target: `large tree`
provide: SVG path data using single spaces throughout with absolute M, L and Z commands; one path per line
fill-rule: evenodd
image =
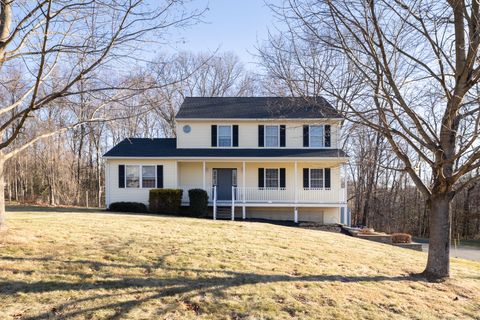
M 343 106 L 349 120 L 354 123 L 365 125 L 379 133 L 402 163 L 403 169 L 424 196 L 429 213 L 429 228 L 430 243 L 427 266 L 423 274 L 432 280 L 449 277 L 449 255 L 451 231 L 451 203 L 454 196 L 479 180 L 480 156 L 480 106 L 478 94 L 480 75 L 479 45 L 480 41 L 480 3 L 476 1 L 451 0 L 447 1 L 423 0 L 416 1 L 402 0 L 326 0 L 322 1 L 304 0 L 287 0 L 281 5 L 271 6 L 283 22 L 280 37 L 271 37 L 269 43 L 260 52 L 264 66 L 292 88 L 299 88 L 294 94 L 302 94 L 307 87 L 316 94 L 318 92 L 338 101 Z M 429 173 L 421 176 L 419 168 L 428 168 Z M 297 67 L 289 67 L 288 61 Z
M 184 7 L 184 1 L 170 0 L 153 1 L 135 0 L 93 0 L 89 1 L 55 0 L 22 1 L 18 0 L 0 0 L 0 83 L 9 83 L 16 74 L 12 70 L 22 69 L 22 92 L 0 102 L 0 229 L 5 223 L 4 184 L 4 163 L 39 140 L 84 124 L 118 118 L 118 110 L 106 110 L 112 108 L 122 106 L 122 101 L 140 92 L 159 86 L 155 83 L 135 82 L 126 77 L 132 68 L 148 58 L 150 53 L 145 50 L 164 41 L 172 28 L 184 27 L 196 21 L 202 11 L 187 12 Z M 59 126 L 52 127 L 45 122 L 51 120 L 49 110 L 67 108 L 74 102 L 86 103 L 84 101 L 98 101 L 79 117 L 65 117 L 61 109 L 57 113 Z M 41 131 L 33 133 L 25 130 L 32 121 L 38 123 Z M 129 105 L 133 110 L 138 109 L 138 105 Z

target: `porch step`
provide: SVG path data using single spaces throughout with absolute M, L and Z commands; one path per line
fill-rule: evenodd
M 231 207 L 226 207 L 217 207 L 217 209 L 216 218 L 219 220 L 231 220 Z

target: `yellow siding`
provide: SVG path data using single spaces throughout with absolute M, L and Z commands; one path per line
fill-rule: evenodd
M 107 181 L 106 192 L 108 205 L 113 202 L 126 201 L 140 202 L 148 204 L 148 195 L 149 189 L 137 188 L 118 188 L 118 165 L 122 164 L 145 165 L 164 165 L 164 188 L 171 188 L 182 187 L 186 189 L 195 188 L 203 188 L 203 164 L 201 160 L 195 162 L 191 161 L 173 160 L 118 160 L 108 159 L 106 167 Z M 245 186 L 255 191 L 258 186 L 258 168 L 286 168 L 286 192 L 291 200 L 295 196 L 295 183 L 294 162 L 246 162 Z M 298 161 L 297 166 L 297 194 L 303 193 L 303 168 L 331 168 L 331 188 L 330 193 L 338 196 L 342 191 L 341 187 L 340 162 L 325 161 L 305 162 Z M 340 223 L 340 207 L 323 207 L 320 202 L 317 207 L 299 207 L 298 216 L 299 221 L 313 221 L 326 224 Z M 283 207 L 279 203 L 278 207 L 246 207 L 247 218 L 258 218 L 280 220 L 293 220 L 293 204 Z M 243 188 L 243 162 L 220 162 L 206 161 L 205 179 L 206 183 L 206 189 L 211 190 L 212 180 L 212 168 L 237 168 L 237 185 Z M 237 218 L 241 216 L 241 209 L 237 214 Z M 241 200 L 236 205 L 241 206 Z
M 303 148 L 303 124 L 331 124 L 331 141 L 333 149 L 337 147 L 337 137 L 340 123 L 337 121 L 298 121 L 264 121 L 221 121 L 216 122 L 210 121 L 184 121 L 177 120 L 177 146 L 180 148 L 211 148 L 211 125 L 232 125 L 234 124 L 239 125 L 239 148 L 258 148 L 258 125 L 286 125 L 286 148 Z M 183 128 L 186 124 L 190 125 L 191 129 L 190 133 L 184 133 Z
M 106 190 L 107 206 L 111 203 L 125 201 L 140 202 L 148 205 L 148 196 L 150 188 L 118 188 L 118 165 L 122 164 L 129 165 L 164 165 L 164 188 L 176 188 L 177 184 L 176 163 L 172 160 L 154 160 L 112 159 L 108 159 L 106 163 L 106 182 L 107 180 Z

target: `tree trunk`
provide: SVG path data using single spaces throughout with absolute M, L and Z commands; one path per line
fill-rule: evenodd
M 6 216 L 5 205 L 4 174 L 4 167 L 5 161 L 3 153 L 0 150 L 0 230 L 5 229 L 6 227 Z
M 429 280 L 440 280 L 449 277 L 449 263 L 450 241 L 451 233 L 450 210 L 450 197 L 446 194 L 441 194 L 439 195 L 432 195 L 429 205 L 430 207 L 429 236 L 429 248 L 427 265 L 424 274 Z

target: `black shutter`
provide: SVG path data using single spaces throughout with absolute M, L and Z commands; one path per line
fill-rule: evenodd
M 239 143 L 239 126 L 237 125 L 233 125 L 233 147 L 238 147 Z
M 324 185 L 325 183 L 325 188 L 331 188 L 331 169 L 329 168 L 325 168 L 324 171 L 324 176 L 325 174 L 324 181 L 325 179 Z
M 286 188 L 286 169 L 284 168 L 280 168 L 280 188 Z
M 259 168 L 258 171 L 258 186 L 259 188 L 263 188 L 264 186 L 264 168 Z
M 280 125 L 280 147 L 285 147 L 286 145 L 286 126 L 284 125 Z
M 164 187 L 163 178 L 164 180 L 163 171 L 163 165 L 157 165 L 157 188 L 162 188 Z
M 118 168 L 118 187 L 121 188 L 125 188 L 125 165 L 119 165 Z
M 216 147 L 217 145 L 217 125 L 212 125 L 211 128 L 211 145 L 212 147 Z
M 260 147 L 264 147 L 264 125 L 259 125 L 258 128 L 258 146 Z
M 305 147 L 309 147 L 309 127 L 308 125 L 304 125 L 303 128 L 303 146 Z
M 303 187 L 305 188 L 309 188 L 309 170 L 308 168 L 304 168 L 303 171 Z
M 325 125 L 324 128 L 325 133 L 324 131 L 325 136 L 324 139 L 325 139 L 324 143 L 325 147 L 331 147 L 331 126 L 329 125 Z

